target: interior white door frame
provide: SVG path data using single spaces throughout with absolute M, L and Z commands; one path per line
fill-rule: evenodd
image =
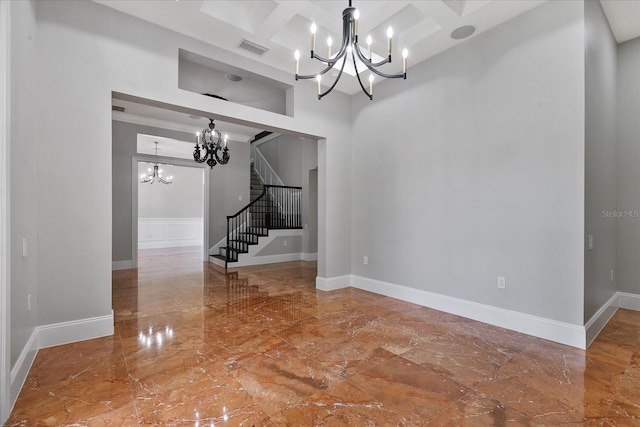
M 204 174 L 203 191 L 203 261 L 208 261 L 209 257 L 208 251 L 209 245 L 209 169 L 206 164 L 199 164 L 192 160 L 166 157 L 142 154 L 132 155 L 132 268 L 137 268 L 138 264 L 138 192 L 139 178 L 137 173 L 139 162 L 153 163 L 157 162 L 169 165 L 198 168 L 203 170 Z
M 8 144 L 10 132 L 10 97 L 9 86 L 10 30 L 10 1 L 0 1 L 0 426 L 4 424 L 10 413 L 12 403 L 10 396 L 11 379 L 10 364 L 10 318 L 10 220 L 10 192 L 10 168 Z

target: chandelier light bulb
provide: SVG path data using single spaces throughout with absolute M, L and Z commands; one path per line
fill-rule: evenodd
M 407 67 L 407 63 L 408 51 L 405 47 L 402 52 L 403 60 L 403 73 L 406 74 Z
M 354 34 L 357 40 L 358 30 L 358 22 L 360 15 L 359 11 L 357 8 L 354 12 Z
M 316 77 L 317 83 L 318 95 L 322 94 L 321 93 L 321 83 L 322 77 L 321 75 L 317 75 Z
M 331 56 L 331 50 L 333 39 L 329 36 L 327 39 L 328 52 L 328 56 L 326 57 L 330 58 Z
M 393 31 L 392 27 L 388 27 L 387 32 L 387 36 L 388 38 L 392 38 L 393 36 Z
M 300 54 L 299 50 L 296 50 L 294 53 L 295 60 L 296 60 L 295 67 L 295 71 L 296 77 L 299 73 L 299 64 Z
M 310 28 L 311 34 L 311 51 L 312 53 L 315 49 L 315 36 L 317 29 L 317 27 L 315 23 L 312 23 Z
M 368 35 L 366 40 L 368 47 L 368 57 L 371 62 L 372 56 L 371 49 L 372 41 L 372 37 L 369 35 Z
M 374 79 L 374 75 L 372 74 L 370 74 L 369 77 L 369 95 L 370 95 L 374 94 L 372 92 L 373 83 Z
M 389 57 L 391 56 L 392 52 L 392 43 L 393 31 L 392 27 L 389 27 L 387 30 L 388 44 L 388 53 Z

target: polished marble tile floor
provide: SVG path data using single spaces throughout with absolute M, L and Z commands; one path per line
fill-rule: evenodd
M 139 425 L 230 426 L 640 426 L 640 312 L 619 310 L 587 352 L 355 289 L 324 292 L 315 290 L 316 263 L 296 262 L 244 269 L 225 275 L 208 264 L 198 261 L 199 249 L 150 250 L 140 256 L 140 269 L 113 272 L 114 336 L 40 350 L 7 425 L 135 426 Z

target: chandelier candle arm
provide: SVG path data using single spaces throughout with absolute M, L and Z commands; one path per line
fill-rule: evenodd
M 319 92 L 319 100 L 321 99 L 333 90 L 340 78 L 343 72 L 345 64 L 347 59 L 345 55 L 343 61 L 343 62 L 338 75 L 331 86 L 330 86 L 328 90 L 321 94 Z M 356 73 L 356 76 L 357 74 L 359 79 L 359 75 Z
M 299 74 L 299 63 L 300 53 L 296 49 L 294 56 L 296 61 L 295 68 L 295 79 L 316 79 L 318 87 L 318 98 L 320 99 L 332 91 L 341 77 L 347 60 L 347 54 L 352 56 L 357 79 L 363 92 L 372 100 L 373 73 L 383 78 L 401 78 L 406 79 L 407 73 L 407 59 L 408 53 L 407 49 L 403 49 L 403 71 L 399 74 L 389 74 L 376 69 L 383 65 L 392 62 L 393 36 L 393 30 L 390 26 L 387 31 L 387 57 L 376 63 L 373 63 L 372 48 L 372 39 L 370 35 L 366 38 L 368 54 L 366 59 L 358 43 L 359 11 L 353 7 L 350 0 L 349 5 L 343 12 L 343 38 L 339 51 L 332 56 L 332 47 L 333 41 L 331 37 L 327 38 L 328 58 L 323 58 L 315 53 L 315 42 L 317 27 L 315 23 L 311 23 L 311 48 L 310 57 L 328 65 L 324 69 L 314 74 L 303 75 Z M 336 66 L 339 60 L 343 61 L 339 72 L 328 90 L 322 92 L 321 82 L 323 75 Z M 363 85 L 357 67 L 356 56 L 372 73 L 369 79 L 369 90 Z

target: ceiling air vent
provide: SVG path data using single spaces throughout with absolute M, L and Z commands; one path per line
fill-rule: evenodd
M 125 108 L 123 107 L 113 105 L 112 107 L 112 111 L 124 112 L 125 110 Z
M 269 51 L 269 49 L 263 46 L 257 44 L 253 42 L 243 39 L 241 43 L 240 43 L 238 47 L 260 56 Z

